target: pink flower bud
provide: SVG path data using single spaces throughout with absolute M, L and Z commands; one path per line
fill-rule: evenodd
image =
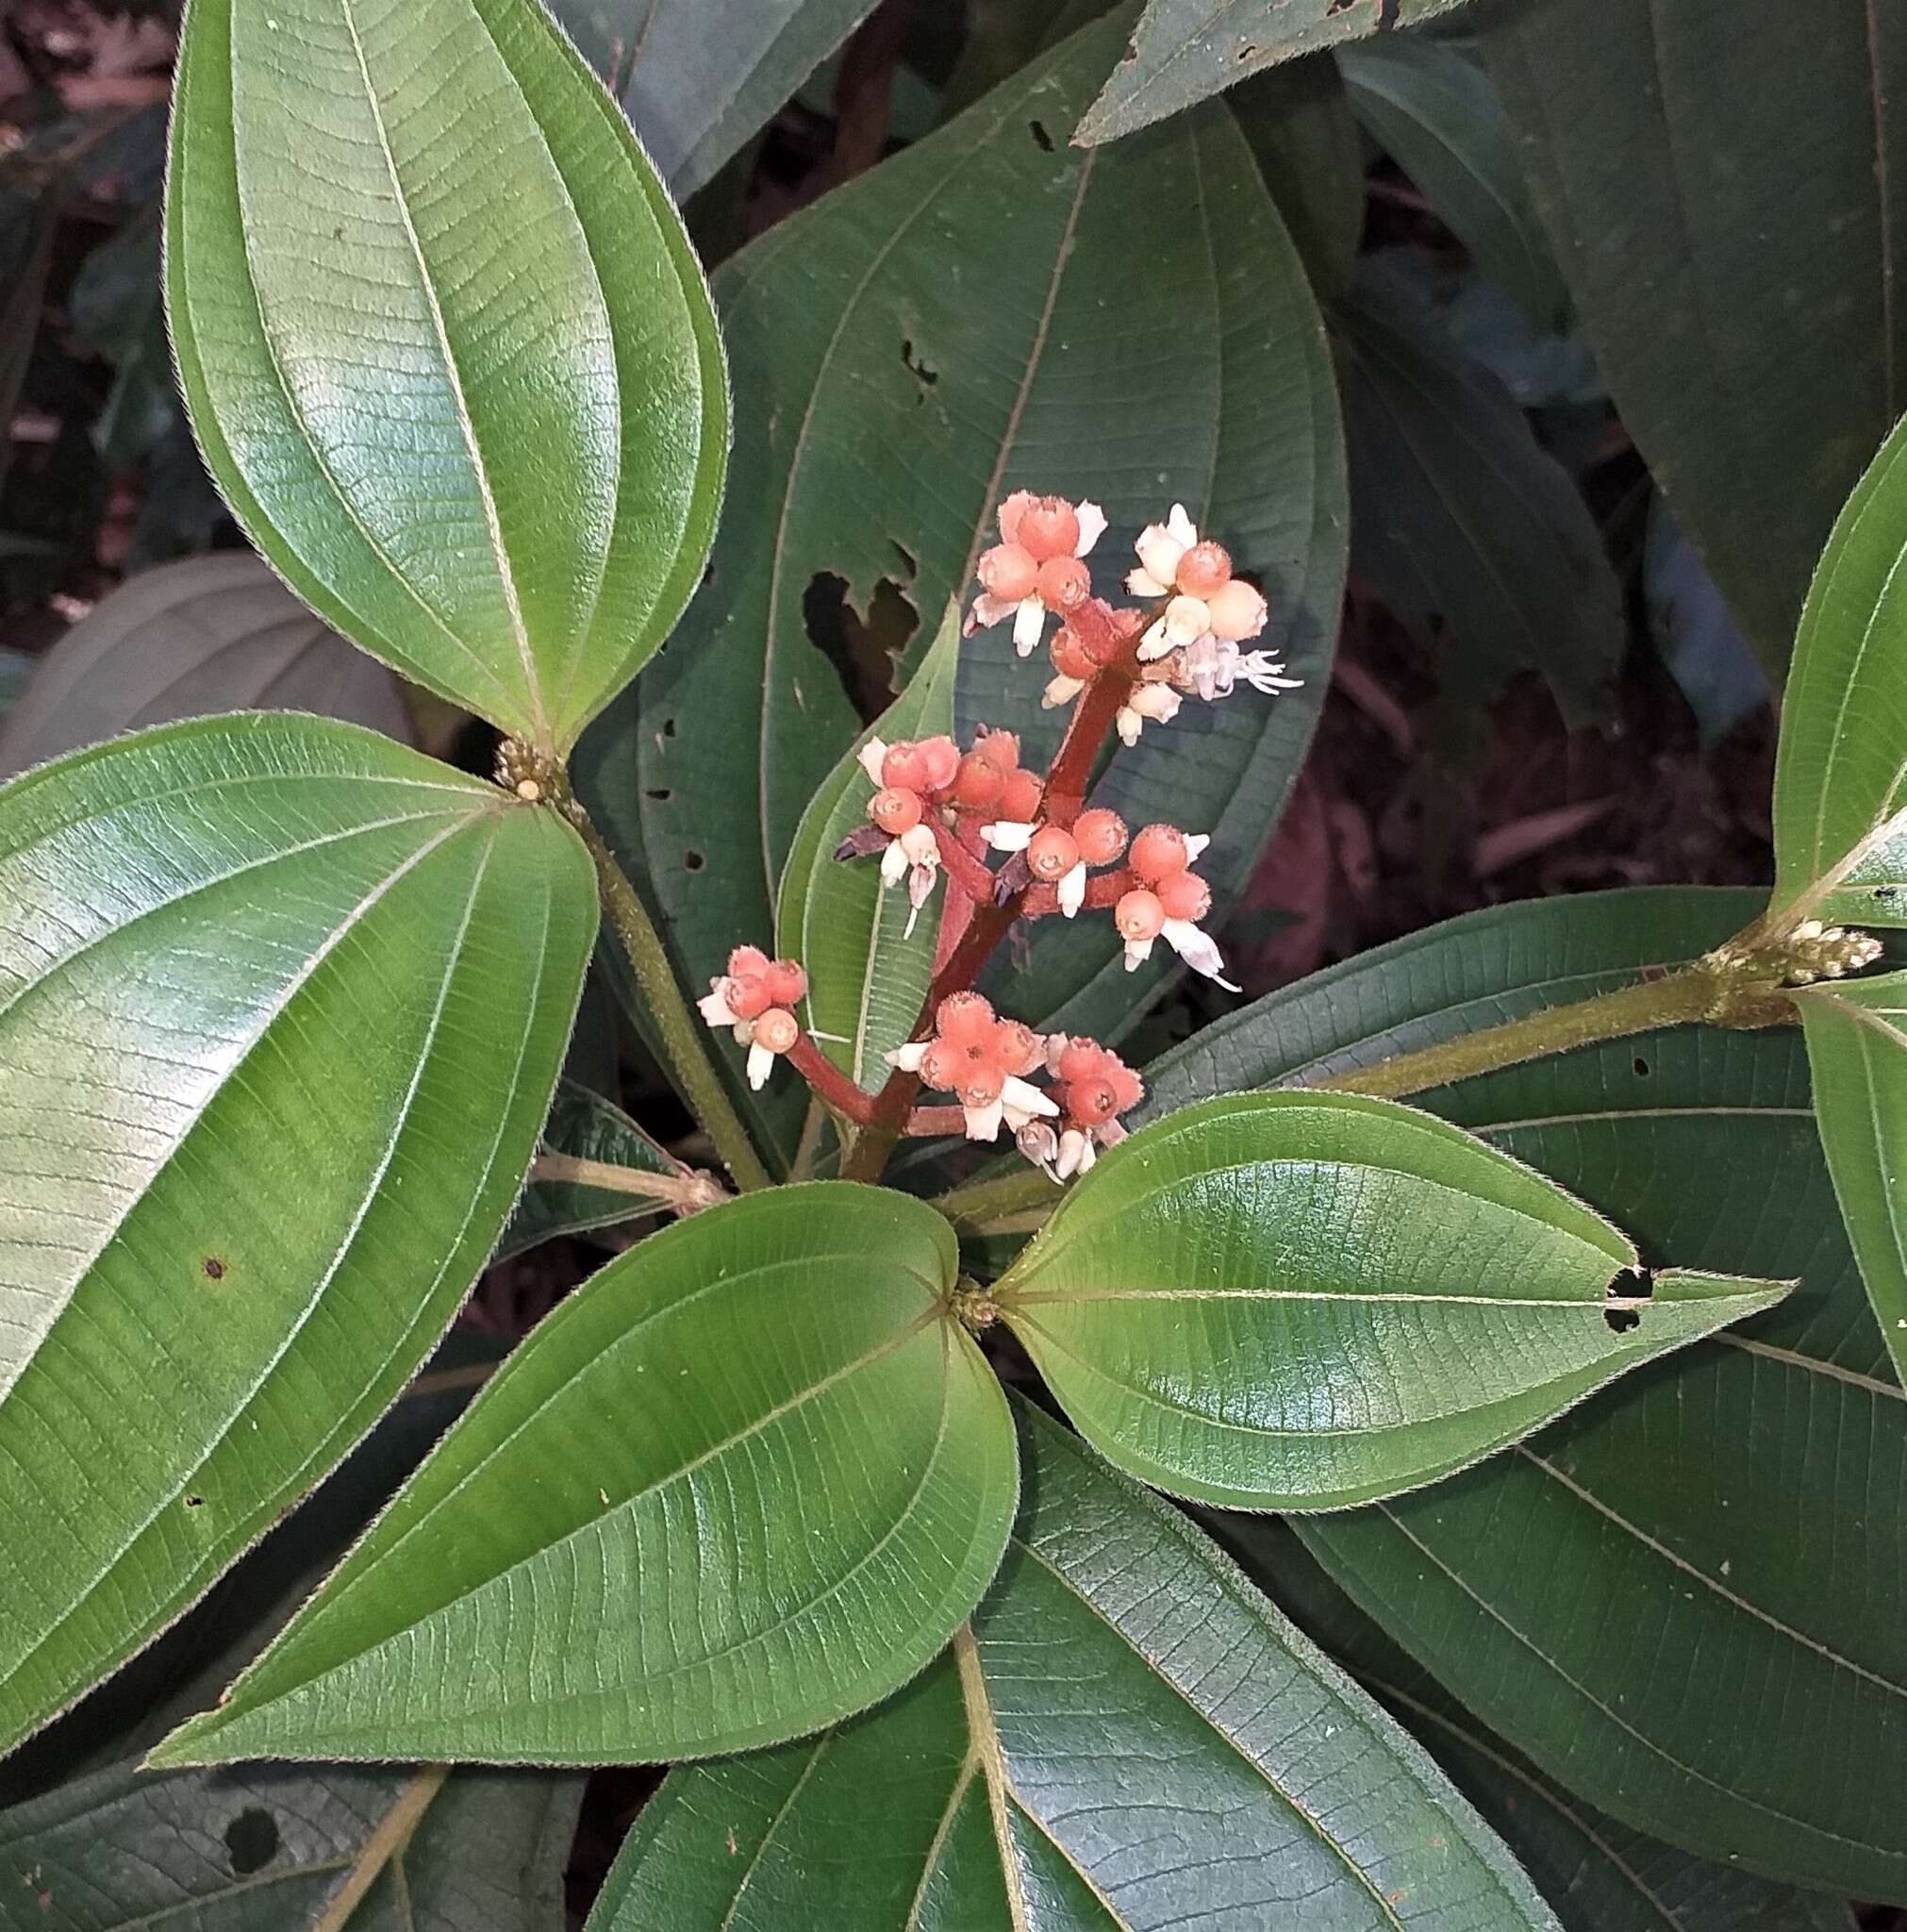
M 1070 554 L 1050 558 L 1038 566 L 1036 584 L 1040 600 L 1050 609 L 1062 614 L 1076 610 L 1086 601 L 1090 590 L 1090 576 L 1086 565 Z
M 1208 540 L 1195 544 L 1180 559 L 1176 575 L 1177 589 L 1191 596 L 1206 600 L 1232 577 L 1232 558 L 1221 545 Z
M 987 591 L 1004 602 L 1017 603 L 1034 592 L 1039 573 L 1039 564 L 1020 543 L 1009 542 L 988 549 L 979 558 L 977 568 L 978 580 Z
M 1014 537 L 1038 561 L 1073 556 L 1081 535 L 1079 516 L 1073 505 L 1056 496 L 1031 499 L 1020 512 Z
M 1269 615 L 1268 602 L 1255 588 L 1240 579 L 1232 578 L 1214 592 L 1206 603 L 1210 628 L 1219 638 L 1231 641 L 1241 641 L 1257 636 L 1263 629 Z
M 771 1007 L 755 1021 L 752 1043 L 774 1054 L 786 1053 L 794 1045 L 800 1035 L 800 1028 L 793 1013 L 781 1007 Z
M 1114 924 L 1122 940 L 1142 943 L 1155 938 L 1163 928 L 1166 916 L 1159 898 L 1151 891 L 1137 889 L 1123 894 L 1114 909 Z

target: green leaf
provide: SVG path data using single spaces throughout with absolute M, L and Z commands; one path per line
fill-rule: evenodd
M 1326 1653 L 1347 1669 L 1409 1728 L 1511 1849 L 1557 1913 L 1566 1932 L 1853 1932 L 1848 1905 L 1779 1885 L 1715 1861 L 1696 1858 L 1602 1814 L 1548 1777 L 1484 1727 L 1344 1595 L 1312 1559 L 1288 1524 L 1257 1517 L 1230 1519 L 1220 1526 L 1248 1572 Z
M 221 1705 L 174 1732 L 149 1761 L 171 1766 L 257 1757 L 628 1762 L 732 1751 L 809 1731 L 891 1691 L 930 1661 L 993 1575 L 1012 1517 L 1017 1484 L 1011 1429 L 998 1382 L 947 1306 L 956 1269 L 953 1234 L 933 1209 L 888 1191 L 824 1182 L 736 1200 L 664 1230 L 608 1266 L 547 1319 L 500 1371 L 363 1541 Z
M 1892 1794 L 1907 1785 L 1907 1635 L 1893 1608 L 1907 1551 L 1907 1408 L 1852 1269 L 1811 1118 L 1805 1060 L 1797 1036 L 1684 1027 L 1574 1052 L 1426 1095 L 1429 1104 L 1568 1186 L 1633 1233 L 1646 1256 L 1800 1278 L 1788 1301 L 1749 1326 L 1626 1380 L 1515 1453 L 1419 1495 L 1344 1517 L 1304 1519 L 1305 1537 L 1343 1585 L 1488 1725 L 1556 1780 L 1621 1820 L 1700 1854 L 1851 1895 L 1899 1898 L 1907 1889 L 1907 1831 Z M 1249 1008 L 1169 1058 L 1155 1073 L 1148 1105 L 1167 1108 L 1236 1083 L 1324 1076 L 1696 958 L 1739 928 L 1759 901 L 1750 893 L 1659 888 L 1492 908 L 1394 943 Z
M 1068 1195 L 994 1292 L 1010 1325 L 1086 1438 L 1123 1469 L 1175 1494 L 1248 1508 L 1333 1509 L 1413 1489 L 1507 1446 L 1625 1371 L 1779 1301 L 1783 1285 L 1668 1271 L 1632 1285 L 1636 1251 L 1614 1227 L 1536 1173 L 1429 1114 L 1350 1093 L 1225 1097 L 1180 1112 L 1119 1144 Z
M 403 741 L 410 736 L 409 719 L 394 677 L 309 614 L 255 555 L 233 551 L 192 558 L 141 572 L 108 595 L 42 658 L 31 685 L 0 725 L 0 777 L 73 750 L 124 732 L 178 719 L 242 709 L 288 709 L 340 717 Z
M 665 0 L 622 0 L 618 6 L 565 0 L 563 14 L 611 13 L 630 52 L 613 62 L 623 102 L 649 155 L 675 195 L 683 199 L 706 183 L 783 105 L 872 8 L 872 0 L 701 0 L 688 8 Z
M 257 714 L 162 727 L 37 770 L 0 795 L 0 1455 L 10 1473 L 0 1507 L 0 1748 L 18 1740 L 151 1639 L 344 1454 L 397 1392 L 448 1323 L 507 1214 L 554 1085 L 595 928 L 594 874 L 579 839 L 557 819 L 357 727 L 307 719 Z
M 539 1932 L 562 1921 L 563 1874 L 582 1791 L 582 1780 L 502 1772 L 257 1768 L 150 1776 L 128 1765 L 111 1768 L 0 1815 L 0 1925 L 77 1932 L 124 1932 L 175 1922 L 230 1932 L 277 1932 L 323 1923 L 327 1932 Z M 355 1907 L 342 1898 L 354 1882 L 363 1889 Z
M 1855 490 L 1835 525 L 1816 575 L 1797 634 L 1793 668 L 1783 708 L 1774 794 L 1775 906 L 1789 912 L 1890 926 L 1907 924 L 1907 655 L 1901 641 L 1907 622 L 1907 586 L 1900 566 L 1907 554 L 1907 420 L 1903 420 Z
M 1544 673 L 1567 718 L 1581 722 L 1607 708 L 1607 690 L 1628 641 L 1621 591 L 1590 512 L 1573 480 L 1535 441 L 1524 412 L 1494 376 L 1450 341 L 1434 319 L 1390 282 L 1367 274 L 1353 301 L 1335 314 L 1346 360 L 1345 393 L 1357 563 L 1402 620 L 1424 631 L 1434 614 L 1448 625 L 1451 644 L 1440 668 L 1447 687 L 1476 701 L 1486 697 L 1511 674 L 1529 666 Z
M 1253 76 L 1230 92 L 1227 102 L 1253 153 L 1272 197 L 1302 258 L 1313 288 L 1321 298 L 1336 298 L 1348 290 L 1362 237 L 1365 212 L 1365 158 L 1363 142 L 1336 68 L 1327 56 L 1297 60 Z
M 933 645 L 906 690 L 839 761 L 802 816 L 782 876 L 775 929 L 776 953 L 802 960 L 808 973 L 807 1024 L 822 1053 L 866 1091 L 879 1091 L 891 1072 L 885 1056 L 910 1039 L 930 982 L 945 894 L 944 881 L 920 911 L 909 937 L 910 907 L 904 888 L 883 889 L 876 859 L 836 862 L 832 856 L 843 838 L 867 824 L 867 806 L 874 789 L 856 758 L 860 748 L 877 736 L 888 742 L 952 732 L 960 624 L 960 607 L 951 604 Z
M 1533 198 L 1619 413 L 1683 529 L 1728 598 L 1763 663 L 1779 677 L 1815 560 L 1849 491 L 1907 403 L 1907 306 L 1896 289 L 1907 164 L 1907 117 L 1881 110 L 1907 94 L 1907 41 L 1886 7 L 1802 8 L 1779 0 L 1519 0 L 1477 17 L 1477 46 L 1514 125 Z
M 1403 1732 L 1318 1653 L 1183 1518 L 1109 1471 L 1056 1425 L 1022 1403 L 1014 1408 L 1029 1479 L 1003 1573 L 947 1657 L 900 1697 L 854 1723 L 801 1746 L 674 1773 L 638 1820 L 589 1922 L 590 1932 L 771 1932 L 825 1925 L 837 1932 L 1132 1932 L 1170 1924 L 1361 1926 L 1420 1921 L 1489 1932 L 1556 1925 L 1520 1871 Z
M 616 1104 L 567 1077 L 559 1082 L 540 1140 L 543 1151 L 655 1176 L 670 1187 L 693 1178 L 693 1171 L 667 1152 Z M 586 1233 L 667 1211 L 671 1200 L 662 1191 L 647 1196 L 578 1179 L 543 1177 L 534 1173 L 499 1243 L 496 1259 L 517 1254 L 562 1235 Z
M 1391 28 L 1415 26 L 1466 5 L 1464 0 L 1149 0 L 1125 57 L 1115 68 L 1075 137 L 1086 145 L 1114 141 L 1217 94 L 1255 71 Z
M 1907 1157 L 1907 974 L 1896 973 L 1803 991 L 1797 995 L 1816 1092 L 1816 1114 L 1841 1213 L 1897 1375 L 1907 1379 L 1907 1230 L 1902 1224 L 1903 1157 Z
M 721 349 L 705 285 L 673 208 L 617 109 L 534 0 L 421 0 L 367 13 L 360 0 L 192 0 L 184 32 L 174 108 L 167 210 L 167 306 L 182 383 L 207 462 L 249 536 L 293 589 L 337 629 L 417 681 L 542 748 L 559 753 L 661 643 L 697 582 L 716 518 L 727 426 Z
M 1322 328 L 1300 263 L 1234 121 L 1217 106 L 1135 149 L 1086 155 L 1067 142 L 1082 105 L 1118 53 L 1119 25 L 1104 21 L 1076 35 L 936 133 L 774 229 L 723 267 L 716 282 L 739 401 L 734 494 L 705 590 L 672 647 L 585 743 L 579 779 L 592 813 L 651 886 L 686 980 L 700 984 L 740 940 L 762 943 L 800 816 L 861 728 L 835 669 L 811 640 L 804 609 L 845 602 L 844 618 L 882 616 L 900 597 L 934 621 L 969 582 L 1002 495 L 1022 486 L 1101 501 L 1114 525 L 1091 559 L 1107 588 L 1123 573 L 1135 532 L 1179 498 L 1271 592 L 1271 646 L 1306 686 L 1273 702 L 1249 692 L 1187 711 L 1114 761 L 1099 796 L 1136 824 L 1164 815 L 1218 836 L 1202 868 L 1224 897 L 1241 885 L 1275 819 L 1327 688 L 1347 525 L 1335 390 Z M 1022 1017 L 1110 1032 L 1156 994 L 1168 969 L 1126 975 L 1109 922 L 1077 922 L 1036 941 L 1003 995 Z M 1003 626 L 965 643 L 954 711 L 963 735 L 982 723 L 1022 732 L 1030 761 L 1055 746 L 1062 720 L 1038 707 L 1048 667 L 1016 658 Z M 774 1120 L 784 1148 L 799 1125 L 799 1107 Z
M 1528 192 L 1509 125 L 1492 85 L 1473 60 L 1448 45 L 1422 37 L 1388 37 L 1344 48 L 1335 57 L 1354 112 L 1373 137 L 1401 165 L 1486 274 L 1516 298 L 1536 329 L 1549 334 L 1563 326 L 1568 299 Z

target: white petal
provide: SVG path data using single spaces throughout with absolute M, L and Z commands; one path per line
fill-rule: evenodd
M 988 592 L 981 592 L 974 600 L 964 626 L 965 633 L 970 635 L 976 629 L 994 625 L 1003 621 L 1016 608 L 1014 605 Z
M 1167 919 L 1162 926 L 1162 935 L 1182 959 L 1194 970 L 1235 993 L 1242 989 L 1225 978 L 1221 954 L 1215 941 L 1196 924 L 1186 921 Z
M 1040 641 L 1046 616 L 1045 608 L 1036 596 L 1030 596 L 1020 601 L 1016 612 L 1013 628 L 1013 638 L 1018 654 L 1023 658 L 1029 656 Z
M 880 868 L 881 880 L 884 886 L 890 887 L 898 883 L 909 865 L 907 856 L 900 839 L 893 839 L 883 852 Z
M 1083 1175 L 1091 1169 L 1097 1158 L 1097 1149 L 1094 1140 L 1091 1136 L 1086 1136 L 1077 1164 L 1077 1172 Z
M 1033 1117 L 1055 1117 L 1059 1111 L 1058 1107 L 1047 1093 L 1021 1078 L 1010 1075 L 1003 1083 L 1001 1103 L 1009 1120 L 1017 1113 L 1020 1118 L 1013 1124 L 1018 1127 Z
M 1303 680 L 1285 676 L 1285 665 L 1266 650 L 1255 650 L 1240 657 L 1236 674 L 1246 682 L 1264 694 L 1270 695 L 1280 691 L 1302 688 Z
M 1160 582 L 1150 571 L 1140 568 L 1129 572 L 1125 580 L 1125 588 L 1130 595 L 1150 599 L 1155 599 L 1169 594 L 1169 582 Z
M 905 1044 L 887 1054 L 886 1058 L 890 1065 L 908 1073 L 918 1072 L 925 1056 L 929 1041 L 916 1041 Z
M 1101 1146 L 1110 1147 L 1128 1138 L 1128 1129 L 1115 1117 L 1103 1123 L 1095 1130 L 1095 1137 Z
M 1169 591 L 1188 542 L 1178 540 L 1164 525 L 1152 524 L 1142 530 L 1135 545 L 1143 573 L 1155 588 L 1147 592 L 1135 590 L 1135 594 L 1165 595 Z
M 1086 887 L 1086 868 L 1083 860 L 1078 862 L 1058 881 L 1056 889 L 1057 903 L 1064 916 L 1072 919 L 1083 907 Z
M 725 976 L 711 981 L 711 991 L 697 1002 L 698 1009 L 706 1024 L 713 1028 L 736 1024 L 737 1017 L 729 1006 L 727 995 L 729 982 Z
M 877 736 L 868 741 L 856 755 L 857 761 L 877 789 L 883 786 L 882 765 L 889 746 Z
M 1167 634 L 1164 619 L 1160 619 L 1148 628 L 1141 639 L 1136 655 L 1141 661 L 1149 661 L 1167 656 L 1175 646 Z
M 1212 835 L 1206 834 L 1186 834 L 1186 845 L 1188 864 L 1196 864 L 1210 845 Z
M 1199 542 L 1199 533 L 1182 504 L 1174 503 L 1165 526 L 1169 537 L 1187 550 Z
M 938 847 L 932 826 L 923 823 L 915 825 L 900 836 L 896 841 L 906 858 L 913 865 L 930 870 L 938 865 Z
M 1069 1179 L 1079 1168 L 1089 1144 L 1086 1135 L 1077 1129 L 1068 1129 L 1060 1136 L 1058 1152 L 1054 1166 L 1055 1177 L 1061 1180 Z
M 1124 958 L 1125 970 L 1129 972 L 1135 971 L 1150 958 L 1154 941 L 1151 939 L 1139 941 L 1126 941 L 1124 948 Z
M 1018 852 L 1025 849 L 1037 828 L 1035 824 L 1011 822 L 999 822 L 983 826 L 981 833 L 982 839 L 992 849 L 1003 852 Z
M 1210 631 L 1210 620 L 1208 608 L 1202 599 L 1186 595 L 1174 596 L 1163 618 L 1164 634 L 1176 645 L 1189 645 Z
M 766 1083 L 774 1066 L 775 1055 L 761 1044 L 750 1044 L 746 1067 L 747 1079 L 752 1090 L 759 1091 Z
M 992 1141 L 996 1139 L 1003 1117 L 1001 1102 L 997 1101 L 985 1108 L 964 1108 L 966 1138 L 975 1141 Z
M 1140 714 L 1129 707 L 1122 707 L 1116 716 L 1116 727 L 1122 741 L 1128 748 L 1136 746 L 1143 730 L 1144 721 Z
M 1182 705 L 1181 695 L 1166 684 L 1153 682 L 1141 684 L 1136 688 L 1128 701 L 1128 708 L 1141 716 L 1162 722 L 1169 722 L 1175 717 Z
M 1080 528 L 1080 534 L 1073 555 L 1082 558 L 1089 553 L 1103 533 L 1107 525 L 1107 519 L 1101 506 L 1087 501 L 1081 501 L 1075 508 Z
M 1041 698 L 1042 708 L 1052 709 L 1070 703 L 1086 689 L 1084 681 L 1056 675 L 1045 687 Z

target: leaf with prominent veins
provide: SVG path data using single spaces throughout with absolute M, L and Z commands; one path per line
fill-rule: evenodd
M 0 792 L 0 1457 L 14 1474 L 0 1494 L 0 1745 L 15 1740 L 155 1635 L 351 1447 L 435 1342 L 490 1248 L 525 1168 L 561 1058 L 595 927 L 594 875 L 579 840 L 559 820 L 355 726 L 259 714 L 162 727 L 40 769 Z
M 833 1181 L 736 1199 L 660 1232 L 593 1276 L 514 1354 L 342 1566 L 220 1704 L 167 1739 L 152 1761 L 184 1765 L 261 1756 L 591 1763 L 681 1757 L 735 1750 L 809 1731 L 889 1692 L 930 1660 L 993 1574 L 1016 1497 L 1014 1446 L 1000 1386 L 947 1306 L 956 1266 L 951 1230 L 929 1208 L 894 1193 Z M 736 1345 L 772 1329 L 772 1348 Z
M 1382 1100 L 1289 1092 L 1220 1099 L 1170 1115 L 1115 1148 L 1066 1198 L 994 1291 L 1003 1314 L 1082 1432 L 1123 1469 L 1178 1495 L 1250 1508 L 1338 1508 L 1417 1487 L 1504 1447 L 1632 1367 L 1779 1301 L 1783 1285 L 1665 1270 L 1644 1278 L 1634 1247 L 1608 1223 L 1539 1174 L 1434 1117 Z
M 335 628 L 412 677 L 543 749 L 560 753 L 660 643 L 694 588 L 713 528 L 728 429 L 721 353 L 705 284 L 672 206 L 619 112 L 532 0 L 192 0 L 183 38 L 168 191 L 167 306 L 187 404 L 213 475 L 263 555 Z
M 638 1822 L 589 1922 L 589 1932 L 778 1932 L 813 1926 L 846 1932 L 1134 1932 L 1173 1922 L 1373 1927 L 1436 1922 L 1481 1932 L 1553 1932 L 1555 1923 L 1514 1862 L 1404 1734 L 1286 1623 L 1185 1519 L 1108 1470 L 1063 1430 L 1026 1405 L 1015 1406 L 1028 1488 L 1001 1575 L 941 1661 L 894 1700 L 814 1742 L 675 1772 Z

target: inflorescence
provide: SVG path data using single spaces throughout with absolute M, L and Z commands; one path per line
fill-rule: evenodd
M 1088 556 L 1107 527 L 1098 505 L 1017 491 L 999 507 L 1000 543 L 981 554 L 967 631 L 1009 622 L 1020 657 L 1031 656 L 1055 617 L 1045 707 L 1072 708 L 1064 740 L 1046 772 L 1026 769 L 1015 733 L 982 729 L 965 752 L 947 735 L 890 743 L 871 737 L 858 756 L 871 789 L 865 825 L 839 845 L 837 861 L 878 858 L 883 886 L 906 890 L 909 935 L 943 877 L 947 881 L 931 986 L 912 1040 L 888 1056 L 895 1072 L 878 1095 L 860 1089 L 817 1048 L 795 1016 L 808 987 L 802 965 L 739 945 L 700 1006 L 705 1019 L 748 1046 L 748 1080 L 758 1089 L 784 1056 L 837 1114 L 864 1126 L 993 1141 L 1005 1125 L 1024 1154 L 1058 1182 L 1085 1169 L 1124 1132 L 1118 1119 L 1144 1097 L 1140 1080 L 1111 1050 L 1086 1037 L 1036 1034 L 971 990 L 974 977 L 1015 921 L 1107 911 L 1132 971 L 1163 941 L 1187 966 L 1233 991 L 1218 945 L 1202 926 L 1214 895 L 1195 869 L 1211 838 L 1159 822 L 1133 833 L 1115 811 L 1084 804 L 1096 755 L 1112 732 L 1130 747 L 1150 723 L 1169 723 L 1188 696 L 1214 703 L 1245 687 L 1270 696 L 1299 685 L 1268 650 L 1243 648 L 1263 631 L 1270 612 L 1262 591 L 1235 574 L 1229 553 L 1199 533 L 1182 506 L 1141 532 L 1125 589 L 1145 605 L 1117 609 L 1093 593 Z M 952 1106 L 914 1104 L 921 1090 L 952 1096 Z

